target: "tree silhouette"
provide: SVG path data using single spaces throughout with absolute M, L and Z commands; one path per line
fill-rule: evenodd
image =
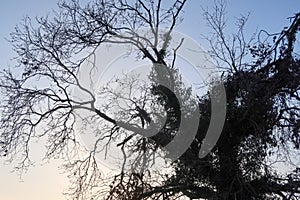
M 264 33 L 269 37 L 264 41 L 245 40 L 243 31 L 247 18 L 238 19 L 238 32 L 228 39 L 224 31 L 224 3 L 218 4 L 213 12 L 205 12 L 206 19 L 213 32 L 212 38 L 206 38 L 212 47 L 209 52 L 221 71 L 227 98 L 227 112 L 225 124 L 221 136 L 212 151 L 203 158 L 198 156 L 212 116 L 211 99 L 217 96 L 219 81 L 210 83 L 211 91 L 205 95 L 194 97 L 192 88 L 185 86 L 175 62 L 178 48 L 183 44 L 181 40 L 176 48 L 171 49 L 172 33 L 177 23 L 181 21 L 180 15 L 186 2 L 185 0 L 175 0 L 171 3 L 160 0 L 138 0 L 132 3 L 125 0 L 99 0 L 82 7 L 78 1 L 58 3 L 60 9 L 51 20 L 46 17 L 38 18 L 33 24 L 29 18 L 11 34 L 11 41 L 18 56 L 16 69 L 2 71 L 0 88 L 4 98 L 1 104 L 1 115 L 0 153 L 10 159 L 17 159 L 18 163 L 16 167 L 21 172 L 31 165 L 29 149 L 31 141 L 42 138 L 47 138 L 45 159 L 63 158 L 71 181 L 70 194 L 73 199 L 178 199 L 187 197 L 191 199 L 272 199 L 276 198 L 289 199 L 298 198 L 300 193 L 300 171 L 293 153 L 299 156 L 300 137 L 299 132 L 299 99 L 300 61 L 295 48 L 296 38 L 300 25 L 300 13 L 294 16 L 290 25 L 279 34 L 272 34 L 262 31 L 257 35 Z M 78 73 L 95 53 L 97 47 L 106 43 L 131 44 L 136 48 L 129 53 L 136 54 L 139 60 L 148 60 L 152 64 L 151 83 L 140 83 L 136 77 L 117 78 L 101 88 L 100 94 L 105 96 L 104 104 L 93 91 L 87 89 L 81 82 Z M 177 160 L 171 163 L 167 172 L 152 170 L 151 166 L 156 158 L 168 153 L 162 148 L 172 141 L 182 122 L 190 120 L 194 114 L 200 117 L 198 130 L 196 136 L 188 150 Z M 114 144 L 123 154 L 121 171 L 110 178 L 103 178 L 96 159 L 98 151 L 105 150 Z M 95 129 L 91 131 L 97 138 L 92 149 L 85 149 L 78 140 L 76 125 L 82 116 L 78 116 L 77 110 L 85 110 L 90 114 L 84 117 L 83 122 L 95 125 Z M 290 162 L 293 168 L 282 175 L 276 164 L 283 161 Z M 142 137 L 147 128 L 158 125 L 157 134 L 147 137 Z M 71 94 L 74 88 L 84 93 L 87 99 L 80 99 Z M 135 30 L 146 27 L 148 31 L 143 33 Z M 160 85 L 161 80 L 167 80 L 167 85 Z M 116 85 L 126 95 L 115 90 Z M 127 166 L 133 166 L 129 171 Z

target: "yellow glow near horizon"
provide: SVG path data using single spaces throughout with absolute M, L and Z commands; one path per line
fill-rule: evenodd
M 0 164 L 1 173 L 0 182 L 0 199 L 3 200 L 65 200 L 66 198 L 63 194 L 63 192 L 66 192 L 68 187 L 68 182 L 66 174 L 61 174 L 58 168 L 60 164 L 58 160 L 52 161 L 53 162 L 42 165 L 38 165 L 29 169 L 28 173 L 24 174 L 21 179 L 16 173 L 12 173 L 12 165 L 3 165 L 3 163 Z

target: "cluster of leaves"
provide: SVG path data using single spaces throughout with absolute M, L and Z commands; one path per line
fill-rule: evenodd
M 197 159 L 197 154 L 200 146 L 195 144 L 174 165 L 176 173 L 165 185 L 179 184 L 192 185 L 196 188 L 181 191 L 191 198 L 241 199 L 259 199 L 276 198 L 291 199 L 299 197 L 299 169 L 297 157 L 290 158 L 293 151 L 299 152 L 300 134 L 299 124 L 300 120 L 299 97 L 300 60 L 294 53 L 295 36 L 299 30 L 300 19 L 297 13 L 289 29 L 282 32 L 280 39 L 275 41 L 273 45 L 267 44 L 261 44 L 249 46 L 249 51 L 253 56 L 254 60 L 250 67 L 240 69 L 223 77 L 227 98 L 227 118 L 220 139 L 211 154 L 202 159 Z M 210 115 L 210 106 L 208 98 L 199 99 L 199 104 L 204 123 L 199 126 L 200 133 L 206 131 Z M 276 162 L 292 163 L 292 169 L 284 175 L 277 171 Z M 204 137 L 198 133 L 198 142 Z M 199 190 L 205 186 L 207 191 Z M 279 157 L 280 153 L 286 156 Z M 276 56 L 278 48 L 280 53 Z

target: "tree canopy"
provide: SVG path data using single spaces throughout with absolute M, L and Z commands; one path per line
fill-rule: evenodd
M 54 18 L 42 17 L 33 22 L 28 17 L 11 35 L 11 41 L 17 54 L 16 60 L 18 64 L 15 68 L 4 70 L 1 74 L 0 90 L 2 94 L 0 128 L 0 154 L 8 159 L 17 161 L 16 168 L 21 172 L 31 166 L 30 145 L 32 141 L 46 139 L 45 159 L 62 158 L 71 183 L 69 196 L 74 199 L 222 199 L 295 199 L 300 197 L 300 172 L 299 161 L 300 135 L 300 95 L 300 61 L 297 46 L 297 35 L 300 28 L 300 12 L 291 17 L 291 23 L 279 33 L 271 34 L 264 30 L 248 41 L 243 35 L 247 17 L 239 18 L 237 22 L 237 32 L 229 37 L 225 30 L 225 2 L 218 2 L 212 11 L 204 11 L 205 19 L 213 34 L 205 38 L 211 46 L 208 53 L 218 69 L 216 73 L 221 79 L 212 78 L 208 83 L 209 93 L 196 95 L 193 88 L 185 84 L 177 60 L 178 52 L 185 40 L 176 41 L 175 46 L 171 46 L 176 25 L 182 21 L 182 12 L 188 1 L 184 0 L 165 1 L 161 0 L 138 0 L 133 2 L 124 0 L 97 0 L 83 6 L 76 0 L 69 2 L 61 2 Z M 95 64 L 96 49 L 103 44 L 131 44 L 134 48 L 127 53 L 136 56 L 136 61 L 149 61 L 151 65 L 150 82 L 142 82 L 135 76 L 126 76 L 122 79 L 116 78 L 104 85 L 97 91 L 92 91 L 82 83 L 78 73 L 89 63 Z M 220 86 L 224 86 L 226 93 L 226 117 L 219 139 L 210 152 L 201 157 L 199 151 L 203 148 L 213 113 L 213 99 L 218 99 Z M 172 161 L 165 170 L 156 170 L 151 167 L 156 161 L 171 153 L 166 148 L 178 134 L 187 135 L 194 131 L 188 128 L 180 129 L 181 125 L 192 121 L 193 117 L 197 118 L 197 129 L 189 147 L 178 159 Z M 97 153 L 109 151 L 111 145 L 118 149 L 123 155 L 120 170 L 111 177 L 103 177 L 97 157 Z M 95 136 L 92 148 L 85 148 L 78 136 L 86 132 Z M 85 130 L 76 128 L 77 123 L 92 125 L 94 129 Z M 277 165 L 282 162 L 288 163 L 290 168 L 283 171 Z M 85 94 L 82 99 L 74 95 L 74 88 Z M 158 131 L 151 135 L 144 135 L 154 127 Z M 78 110 L 83 110 L 89 114 L 85 116 L 78 114 Z M 261 40 L 263 33 L 267 38 Z

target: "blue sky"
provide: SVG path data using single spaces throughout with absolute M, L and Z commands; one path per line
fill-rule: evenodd
M 39 164 L 30 170 L 28 174 L 24 176 L 24 182 L 19 183 L 19 177 L 15 174 L 11 174 L 12 166 L 3 166 L 0 159 L 0 199 L 11 200 L 38 200 L 42 199 L 46 200 L 55 199 L 57 200 L 64 199 L 61 194 L 67 185 L 66 177 L 60 174 L 58 169 L 59 163 L 58 161 L 40 166 Z M 250 12 L 250 17 L 246 29 L 247 34 L 251 34 L 257 30 L 264 29 L 272 33 L 280 31 L 283 27 L 288 25 L 289 21 L 287 18 L 300 11 L 300 0 L 254 0 L 250 1 L 232 0 L 228 0 L 227 5 L 227 9 L 229 21 L 228 31 L 230 34 L 235 18 L 243 14 Z M 1 46 L 0 51 L 0 70 L 4 66 L 13 65 L 11 59 L 14 55 L 10 45 L 4 38 L 9 38 L 9 33 L 13 31 L 16 24 L 20 23 L 22 19 L 27 15 L 31 17 L 44 15 L 51 12 L 51 9 L 56 8 L 56 0 L 29 0 L 23 1 L 19 0 L 1 1 L 0 14 L 0 23 L 1 27 L 0 36 L 0 42 Z M 179 27 L 181 32 L 190 36 L 201 44 L 200 34 L 208 34 L 207 29 L 203 20 L 201 7 L 211 7 L 211 0 L 190 0 L 185 7 L 184 20 Z

